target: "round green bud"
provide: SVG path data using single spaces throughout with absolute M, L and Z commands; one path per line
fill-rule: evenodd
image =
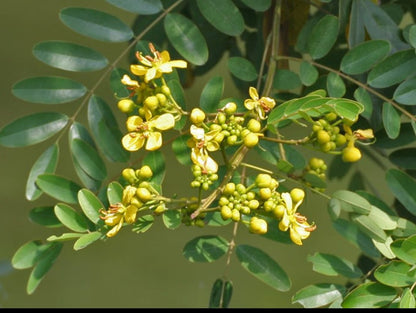
M 131 184 L 132 184 L 137 181 L 137 176 L 136 178 L 135 170 L 131 168 L 124 168 L 122 172 L 122 177 Z
M 152 199 L 153 195 L 151 193 L 147 188 L 140 187 L 136 189 L 136 194 L 140 201 L 146 202 Z
M 160 105 L 162 105 L 162 106 L 166 104 L 167 100 L 167 98 L 165 94 L 161 93 L 157 93 L 156 96 L 158 100 Z
M 236 185 L 236 191 L 241 195 L 246 193 L 246 187 L 242 184 L 240 183 Z
M 250 220 L 249 228 L 250 232 L 257 234 L 263 234 L 267 233 L 267 226 L 268 228 L 267 222 L 263 219 L 258 218 L 256 217 L 252 217 Z
M 346 144 L 347 140 L 345 136 L 346 135 L 341 134 L 337 134 L 335 139 L 335 143 L 337 147 L 344 146 L 342 145 Z
M 314 169 L 318 169 L 322 167 L 322 165 L 324 165 L 325 164 L 323 160 L 319 158 L 313 157 L 309 160 L 309 163 L 310 167 Z
M 134 109 L 136 105 L 135 104 L 131 99 L 123 99 L 119 101 L 117 105 L 119 110 L 124 113 L 131 113 Z
M 256 209 L 258 208 L 260 204 L 258 200 L 254 199 L 252 200 L 250 200 L 248 206 L 251 209 Z
M 225 220 L 229 219 L 231 218 L 233 214 L 232 213 L 232 209 L 227 206 L 222 206 L 221 209 L 221 217 Z
M 258 120 L 254 119 L 250 119 L 247 125 L 247 127 L 250 131 L 255 133 L 260 131 L 261 129 L 261 124 Z
M 256 185 L 260 188 L 270 188 L 270 186 L 272 179 L 271 175 L 265 173 L 262 173 L 258 174 L 255 180 Z
M 155 208 L 153 212 L 157 215 L 159 215 L 165 212 L 166 211 L 167 211 L 166 207 L 164 205 L 160 205 Z
M 270 199 L 266 201 L 265 201 L 263 205 L 265 211 L 267 212 L 271 212 L 276 206 L 275 202 L 271 199 Z
M 226 121 L 226 115 L 223 113 L 221 112 L 217 114 L 217 119 L 219 124 L 224 124 Z
M 141 167 L 139 171 L 138 176 L 143 179 L 150 179 L 153 175 L 153 173 L 151 169 L 148 165 L 145 165 Z
M 325 116 L 326 120 L 330 122 L 335 121 L 337 118 L 337 114 L 333 112 L 329 112 L 331 113 L 327 113 Z
M 293 201 L 296 203 L 304 199 L 305 195 L 305 191 L 299 188 L 294 188 L 290 191 L 290 195 Z
M 240 212 L 238 212 L 240 211 L 236 209 L 232 209 L 232 214 L 231 219 L 236 222 L 238 222 L 240 220 L 241 216 Z
M 205 118 L 206 117 L 204 112 L 200 109 L 199 108 L 195 108 L 191 111 L 190 118 L 191 122 L 195 124 L 199 124 L 203 122 Z
M 196 219 L 195 222 L 195 226 L 200 227 L 204 227 L 205 225 L 204 221 L 201 219 Z
M 347 147 L 343 149 L 342 154 L 342 160 L 345 162 L 356 162 L 361 159 L 362 156 L 360 151 L 358 148 L 354 147 Z
M 275 206 L 273 210 L 273 214 L 274 214 L 276 218 L 281 219 L 283 216 L 286 209 L 287 208 L 283 205 L 279 204 L 280 205 Z
M 317 133 L 317 141 L 322 145 L 330 141 L 330 136 L 327 131 L 323 130 L 319 130 Z
M 168 86 L 164 85 L 160 87 L 161 92 L 165 95 L 168 96 L 171 94 L 170 88 Z
M 254 133 L 250 133 L 243 138 L 243 142 L 246 147 L 251 148 L 257 145 L 259 141 L 258 135 Z
M 237 107 L 236 103 L 232 102 L 230 102 L 225 105 L 224 110 L 225 113 L 230 115 L 234 113 L 235 111 L 236 113 Z
M 159 101 L 157 97 L 155 96 L 150 96 L 145 99 L 143 104 L 148 108 L 148 109 L 153 110 L 157 109 L 159 105 Z
M 230 182 L 232 183 L 228 183 L 225 185 L 223 193 L 227 195 L 230 195 L 234 193 L 236 187 L 234 183 Z
M 266 187 L 264 188 L 260 188 L 259 193 L 259 195 L 262 200 L 266 200 L 268 199 L 272 196 L 272 192 L 270 188 Z
M 235 145 L 238 139 L 236 135 L 232 135 L 228 137 L 227 138 L 227 143 L 230 145 Z

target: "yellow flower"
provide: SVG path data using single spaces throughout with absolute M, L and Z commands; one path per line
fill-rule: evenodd
M 104 216 L 99 217 L 104 220 L 106 225 L 113 227 L 107 232 L 106 236 L 111 237 L 115 236 L 119 231 L 125 222 L 128 224 L 132 224 L 136 220 L 136 216 L 138 209 L 135 205 L 130 204 L 127 207 L 120 203 L 110 205 L 110 208 L 107 210 L 99 210 Z
M 252 99 L 247 99 L 244 101 L 244 105 L 248 110 L 255 111 L 259 117 L 259 118 L 263 120 L 266 119 L 266 115 L 273 109 L 276 103 L 275 103 L 274 99 L 267 97 L 261 97 L 260 99 L 258 93 L 256 89 L 257 88 L 251 87 L 249 89 L 249 94 L 251 98 Z
M 307 223 L 307 218 L 301 215 L 297 212 L 297 208 L 302 204 L 303 200 L 298 201 L 294 207 L 290 193 L 286 192 L 281 194 L 282 197 L 285 203 L 285 210 L 282 219 L 279 223 L 279 230 L 285 231 L 290 230 L 290 237 L 293 242 L 298 245 L 302 245 L 302 240 L 303 240 L 309 237 L 311 231 L 316 230 L 316 225 L 311 225 Z
M 169 113 L 164 114 L 159 116 L 154 117 L 148 121 L 144 121 L 140 116 L 130 116 L 126 122 L 129 133 L 125 135 L 122 139 L 122 144 L 125 149 L 129 151 L 136 151 L 142 148 L 146 142 L 145 149 L 151 151 L 157 150 L 161 147 L 162 143 L 162 134 L 157 130 L 167 130 L 173 128 L 175 124 L 175 120 L 173 115 Z
M 219 149 L 219 145 L 217 141 L 214 140 L 215 136 L 219 133 L 219 129 L 209 131 L 208 133 L 205 133 L 205 130 L 194 125 L 191 125 L 190 130 L 192 137 L 188 142 L 188 146 L 192 148 L 191 154 L 191 158 L 193 162 L 201 167 L 204 173 L 210 172 L 215 173 L 218 171 L 218 164 L 209 156 L 208 151 L 215 151 Z
M 174 67 L 181 68 L 187 68 L 187 63 L 183 60 L 170 60 L 170 56 L 168 51 L 164 51 L 160 52 L 156 50 L 152 43 L 149 43 L 149 47 L 152 53 L 153 53 L 153 57 L 149 56 L 144 56 L 139 52 L 136 53 L 136 56 L 141 65 L 131 65 L 130 69 L 132 73 L 138 76 L 144 76 L 144 81 L 147 83 L 153 79 L 161 77 L 163 73 L 171 73 Z

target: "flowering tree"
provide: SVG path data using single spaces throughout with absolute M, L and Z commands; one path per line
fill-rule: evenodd
M 291 289 L 291 278 L 279 264 L 258 246 L 239 243 L 238 234 L 246 228 L 250 233 L 284 244 L 302 246 L 319 227 L 313 217 L 302 215 L 305 198 L 313 192 L 327 200 L 327 210 L 334 229 L 363 254 L 357 263 L 333 254 L 317 252 L 309 258 L 314 271 L 329 277 L 327 282 L 310 285 L 293 292 L 292 301 L 306 307 L 415 307 L 416 182 L 414 178 L 416 118 L 414 112 L 416 85 L 414 70 L 416 63 L 416 27 L 413 23 L 416 5 L 407 1 L 351 0 L 347 1 L 249 0 L 143 1 L 106 0 L 118 9 L 137 13 L 138 17 L 132 28 L 111 14 L 93 9 L 70 7 L 60 10 L 59 19 L 70 29 L 94 40 L 129 43 L 112 62 L 92 48 L 65 41 L 43 41 L 33 48 L 34 56 L 49 66 L 66 71 L 105 71 L 97 77 L 97 84 L 89 88 L 69 78 L 52 76 L 26 78 L 16 83 L 12 91 L 16 97 L 32 103 L 55 104 L 80 101 L 72 117 L 58 111 L 46 111 L 21 117 L 4 125 L 0 131 L 0 145 L 7 147 L 24 147 L 51 140 L 51 145 L 33 163 L 26 184 L 26 199 L 35 202 L 43 193 L 51 198 L 51 206 L 36 207 L 30 212 L 32 220 L 46 227 L 56 227 L 58 233 L 42 241 L 32 240 L 17 247 L 11 263 L 17 269 L 31 269 L 26 292 L 32 294 L 58 257 L 64 245 L 71 245 L 74 250 L 84 249 L 98 241 L 110 240 L 120 232 L 130 230 L 139 234 L 152 230 L 153 223 L 162 223 L 172 231 L 180 226 L 211 227 L 213 234 L 194 237 L 184 247 L 182 255 L 191 262 L 213 262 L 225 257 L 227 267 L 238 263 L 256 278 L 278 291 L 285 292 Z M 331 179 L 353 172 L 360 174 L 355 165 L 364 155 L 381 164 L 380 160 L 387 159 L 391 165 L 380 169 L 394 199 L 392 204 L 363 183 L 364 174 L 356 176 L 360 183 L 328 194 L 326 188 Z M 199 99 L 186 104 L 186 87 L 213 68 L 224 58 L 235 84 L 241 92 L 242 98 L 223 98 L 224 78 L 214 75 L 203 88 Z M 193 174 L 193 179 L 180 196 L 165 194 L 162 187 L 174 178 L 165 177 L 165 159 L 172 155 Z M 227 307 L 232 303 L 233 285 L 231 277 L 219 274 L 207 298 L 209 307 Z M 56 173 L 62 137 L 66 132 L 77 182 Z M 105 100 L 94 91 L 104 80 L 108 80 L 115 98 Z M 116 174 L 107 172 L 106 162 L 122 163 L 124 167 Z M 332 283 L 330 276 L 341 275 L 350 280 L 346 285 Z M 229 228 L 231 240 L 215 233 L 218 227 Z M 250 155 L 263 159 L 267 166 L 246 161 Z M 131 64 L 127 70 L 117 65 L 124 56 Z M 87 125 L 79 121 L 85 105 L 87 109 Z M 125 125 L 118 125 L 115 114 L 125 117 Z M 321 156 L 326 154 L 333 156 L 329 165 Z M 410 23 L 401 23 L 406 12 L 410 15 Z M 307 159 L 305 151 L 313 151 L 314 156 Z

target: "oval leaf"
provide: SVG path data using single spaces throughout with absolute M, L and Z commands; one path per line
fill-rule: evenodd
M 179 210 L 166 210 L 168 211 L 164 212 L 162 216 L 164 225 L 169 229 L 174 229 L 178 228 L 181 224 L 182 223 L 182 219 L 181 214 Z
M 244 269 L 253 275 L 258 279 L 275 289 L 283 292 L 289 290 L 291 286 L 291 282 L 288 276 L 278 263 L 277 263 L 268 255 L 259 249 L 248 245 L 238 245 L 236 249 L 236 253 L 237 257 Z
M 332 197 L 339 200 L 341 204 L 341 208 L 346 211 L 349 212 L 354 212 L 362 214 L 369 214 L 371 210 L 371 205 L 366 199 L 359 195 L 351 191 L 347 190 L 337 190 L 337 191 L 333 193 Z
M 345 84 L 340 76 L 335 73 L 332 72 L 328 74 L 327 79 L 327 85 L 328 95 L 331 97 L 337 97 L 339 98 L 344 96 L 346 92 L 346 88 Z
M 319 284 L 311 285 L 301 289 L 292 297 L 292 303 L 300 303 L 303 307 L 308 308 L 315 308 L 325 306 L 331 303 L 337 299 L 342 297 L 346 290 L 344 286 L 334 284 L 324 283 Z
M 116 17 L 104 12 L 87 8 L 68 7 L 61 10 L 59 16 L 61 20 L 67 27 L 80 34 L 94 39 L 106 42 L 125 42 L 129 40 L 133 37 L 133 32 L 126 24 Z
M 46 227 L 61 227 L 62 223 L 57 219 L 52 206 L 43 206 L 41 207 L 36 207 L 32 209 L 29 213 L 29 219 L 33 222 Z
M 229 244 L 228 241 L 219 236 L 205 235 L 193 239 L 186 244 L 183 250 L 183 254 L 186 259 L 191 262 L 213 262 L 221 257 L 227 252 Z
M 109 201 L 110 205 L 113 204 L 121 203 L 122 201 L 123 192 L 124 188 L 123 187 L 120 183 L 116 182 L 112 182 L 108 185 L 107 190 L 107 197 Z
M 308 38 L 307 45 L 310 56 L 314 59 L 319 59 L 323 57 L 328 53 L 335 43 L 338 36 L 339 27 L 338 22 L 338 18 L 332 15 L 326 15 L 322 18 L 314 25 Z
M 203 89 L 200 98 L 200 107 L 204 112 L 208 113 L 212 113 L 216 112 L 216 110 L 223 94 L 224 86 L 224 79 L 220 76 L 215 76 L 210 79 L 206 84 Z
M 254 10 L 259 12 L 263 12 L 267 10 L 271 5 L 272 0 L 241 0 L 244 4 Z
M 77 232 L 84 232 L 88 231 L 88 225 L 86 219 L 71 207 L 65 204 L 60 204 L 55 205 L 54 210 L 54 211 L 57 217 L 61 222 L 62 224 L 71 230 Z
M 75 251 L 76 250 L 80 250 L 86 247 L 99 239 L 103 236 L 102 233 L 98 232 L 92 232 L 83 235 L 76 240 L 73 247 Z
M 100 216 L 100 209 L 104 209 L 103 205 L 96 195 L 89 190 L 87 189 L 81 189 L 78 193 L 78 201 L 80 205 L 82 210 L 89 220 L 96 224 L 100 221 L 101 221 Z
M 416 105 L 416 78 L 412 78 L 407 80 L 406 80 L 399 85 L 395 91 L 393 95 L 393 99 L 397 101 L 399 103 L 405 105 Z
M 25 79 L 14 84 L 12 88 L 12 93 L 18 98 L 32 103 L 51 104 L 58 104 L 71 102 L 85 95 L 87 89 L 85 86 L 78 82 L 68 78 L 52 76 L 45 76 L 43 77 L 34 77 Z
M 395 169 L 389 169 L 386 173 L 386 181 L 388 186 L 395 196 L 404 206 L 410 213 L 416 216 L 416 192 L 415 194 L 416 186 L 416 181 L 409 175 L 399 170 Z
M 158 13 L 162 10 L 163 10 L 163 6 L 161 1 L 159 0 L 131 0 L 127 1 L 123 0 L 107 0 L 107 2 L 113 5 L 126 11 L 143 15 L 150 15 Z
M 248 60 L 244 58 L 240 57 L 230 57 L 228 60 L 228 68 L 233 75 L 239 79 L 245 81 L 254 81 L 258 76 L 255 68 L 253 64 Z
M 34 240 L 26 243 L 17 249 L 13 256 L 11 261 L 12 265 L 15 269 L 25 269 L 34 266 L 40 253 L 40 248 L 42 247 L 42 243 L 38 240 Z
M 202 65 L 206 63 L 208 59 L 208 48 L 205 39 L 193 21 L 182 15 L 177 13 L 169 13 L 164 20 L 164 25 L 165 31 L 171 44 L 178 52 L 184 58 L 195 65 Z
M 199 9 L 204 17 L 208 20 L 208 22 L 218 30 L 223 33 L 230 36 L 237 36 L 241 34 L 244 30 L 244 20 L 237 6 L 230 0 L 212 0 L 208 1 L 204 0 L 197 0 L 197 4 Z
M 313 263 L 313 269 L 314 271 L 325 275 L 332 276 L 342 275 L 348 278 L 358 278 L 363 274 L 360 269 L 351 262 L 343 258 L 334 255 L 322 253 L 316 253 L 312 256 L 308 256 L 307 260 Z
M 384 127 L 387 134 L 389 138 L 394 139 L 398 137 L 400 132 L 401 122 L 400 114 L 399 111 L 394 108 L 390 103 L 385 102 L 383 103 L 382 112 L 382 118 Z
M 67 124 L 69 118 L 65 115 L 54 112 L 41 112 L 26 116 L 18 119 L 3 127 L 0 131 L 0 144 L 6 147 L 21 147 L 33 145 L 39 143 L 48 139 L 64 128 Z
M 295 89 L 301 86 L 301 82 L 299 76 L 295 73 L 292 71 L 285 69 L 281 69 L 277 70 L 275 75 L 273 79 L 273 87 L 280 90 L 288 90 Z
M 26 183 L 26 190 L 25 194 L 26 198 L 30 201 L 36 200 L 43 192 L 36 186 L 35 182 L 38 176 L 38 175 L 48 173 L 54 173 L 56 168 L 58 158 L 59 150 L 59 146 L 55 143 L 42 153 L 42 154 L 35 162 L 30 170 L 28 179 Z
M 42 174 L 36 179 L 36 183 L 41 190 L 50 196 L 61 201 L 73 204 L 78 204 L 77 198 L 77 194 L 81 187 L 77 184 L 63 177 L 52 174 Z
M 379 308 L 387 305 L 396 297 L 397 293 L 396 289 L 392 287 L 384 285 L 374 282 L 369 282 L 360 285 L 347 295 L 342 303 L 342 308 Z
M 388 286 L 397 287 L 404 287 L 409 286 L 416 282 L 416 272 L 411 270 L 412 269 L 412 265 L 399 261 L 393 260 L 386 264 L 380 266 L 376 269 L 374 273 L 374 277 L 381 283 Z
M 69 71 L 77 71 L 81 72 L 90 71 L 96 71 L 102 69 L 108 65 L 108 60 L 98 52 L 90 48 L 69 42 L 61 41 L 45 41 L 35 45 L 32 52 L 37 59 L 53 67 Z
M 354 75 L 363 73 L 371 69 L 375 64 L 379 62 L 387 56 L 390 50 L 390 46 L 389 41 L 381 40 L 370 40 L 362 43 L 356 46 L 347 52 L 342 59 L 340 69 L 347 74 Z
M 317 80 L 319 76 L 319 73 L 315 66 L 306 61 L 302 61 L 300 65 L 299 75 L 301 80 L 302 84 L 306 86 L 310 86 L 314 84 Z

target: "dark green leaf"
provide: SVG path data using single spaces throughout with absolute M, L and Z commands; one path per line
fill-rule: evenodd
M 55 112 L 39 112 L 18 119 L 4 126 L 0 131 L 0 144 L 6 147 L 21 147 L 33 145 L 39 143 L 48 139 L 63 129 L 67 125 L 69 118 L 65 115 Z
M 107 175 L 107 172 L 105 164 L 96 150 L 83 140 L 79 139 L 74 139 L 70 144 L 70 148 L 72 152 L 73 157 L 84 171 L 95 180 L 101 181 L 105 179 Z
M 88 231 L 88 226 L 87 221 L 84 216 L 81 215 L 71 207 L 65 204 L 61 203 L 56 205 L 55 204 L 54 210 L 57 217 L 61 222 L 62 224 L 71 230 L 77 232 L 84 232 Z
M 118 127 L 118 123 L 107 103 L 97 96 L 93 95 L 90 99 L 88 105 L 88 122 L 92 133 L 100 149 L 108 159 L 113 162 L 127 162 L 129 158 L 130 154 L 128 151 L 124 150 L 121 144 L 122 133 Z
M 359 195 L 358 194 L 348 190 L 338 190 L 333 193 L 332 197 L 339 200 L 341 204 L 342 209 L 348 212 L 355 212 L 360 214 L 364 214 L 368 215 L 371 210 L 371 206 L 369 202 L 364 198 Z
M 165 173 L 165 161 L 164 156 L 162 152 L 158 150 L 157 150 L 146 155 L 142 162 L 142 165 L 148 165 L 151 169 L 153 173 L 151 180 L 155 185 L 161 185 L 164 179 Z
M 61 227 L 62 223 L 57 219 L 52 206 L 42 206 L 40 207 L 36 207 L 32 209 L 29 213 L 29 219 L 33 222 L 46 227 Z
M 400 112 L 393 107 L 390 103 L 386 102 L 383 103 L 382 112 L 382 118 L 384 127 L 387 134 L 389 138 L 394 139 L 398 137 L 400 132 L 401 123 Z
M 333 276 L 342 275 L 348 278 L 358 278 L 363 274 L 360 269 L 351 262 L 341 257 L 329 254 L 321 253 L 316 253 L 312 256 L 308 255 L 307 260 L 313 263 L 313 270 L 324 275 Z
M 128 90 L 126 85 L 122 84 L 121 80 L 124 75 L 129 75 L 129 73 L 127 70 L 120 68 L 114 68 L 111 73 L 110 78 L 110 86 L 113 92 L 115 97 L 118 99 L 126 98 L 130 96 L 131 91 Z
M 338 22 L 338 18 L 332 15 L 326 15 L 320 19 L 319 22 L 314 25 L 308 38 L 307 44 L 309 53 L 312 58 L 316 60 L 321 58 L 325 56 L 331 49 L 335 43 L 338 36 L 339 27 Z
M 25 194 L 26 198 L 30 201 L 36 200 L 43 192 L 36 186 L 35 182 L 38 176 L 38 175 L 46 173 L 54 173 L 56 168 L 58 159 L 59 151 L 59 147 L 57 144 L 53 144 L 53 145 L 43 152 L 41 156 L 36 160 L 31 169 L 29 173 L 28 179 L 26 183 L 26 190 Z
M 254 10 L 259 12 L 263 12 L 267 10 L 271 5 L 271 0 L 241 0 L 244 4 Z
M 186 259 L 191 262 L 213 262 L 221 257 L 227 252 L 229 244 L 226 240 L 219 236 L 205 235 L 193 239 L 186 244 L 183 250 L 183 254 Z
M 228 60 L 228 68 L 233 75 L 237 78 L 244 81 L 254 81 L 258 76 L 257 72 L 253 64 L 248 60 L 244 58 L 240 57 L 230 57 Z M 208 1 L 203 1 L 206 2 Z
M 397 293 L 396 289 L 392 287 L 383 285 L 379 283 L 373 282 L 368 282 L 360 285 L 349 293 L 344 299 L 342 303 L 342 308 L 379 308 L 387 305 L 396 297 Z
M 33 53 L 37 59 L 53 67 L 69 71 L 77 71 L 81 72 L 90 71 L 94 71 L 102 69 L 108 65 L 108 60 L 98 52 L 90 48 L 69 42 L 61 41 L 44 41 L 46 42 L 41 42 L 35 45 L 33 49 Z
M 38 263 L 34 267 L 30 274 L 28 281 L 26 290 L 29 295 L 33 293 L 54 263 L 60 252 L 64 244 L 58 243 L 51 243 L 48 249 L 44 252 L 42 254 L 39 258 Z
M 89 190 L 87 189 L 81 189 L 78 193 L 78 201 L 80 205 L 80 206 L 87 218 L 95 224 L 96 224 L 101 220 L 100 217 L 100 209 L 104 209 L 103 205 L 96 195 Z
M 184 134 L 175 139 L 172 143 L 172 149 L 174 153 L 176 158 L 181 164 L 186 166 L 192 164 L 192 159 L 191 161 L 190 154 L 191 150 L 190 149 L 187 145 L 187 140 L 192 137 L 188 134 Z
M 70 127 L 68 134 L 68 141 L 71 142 L 75 139 L 79 139 L 82 140 L 87 143 L 92 147 L 96 148 L 94 141 L 86 127 L 82 124 L 78 122 L 75 121 Z
M 416 170 L 416 148 L 402 148 L 404 149 L 399 149 L 392 152 L 388 157 L 391 162 L 401 168 L 405 169 Z
M 208 1 L 202 0 L 197 0 L 197 5 L 203 16 L 207 19 L 210 24 L 221 32 L 227 35 L 232 36 L 237 36 L 241 34 L 244 30 L 244 20 L 239 10 L 231 0 L 212 0 Z
M 411 78 L 406 80 L 399 85 L 395 91 L 392 98 L 401 104 L 406 105 L 416 105 L 416 78 Z
M 370 72 L 367 79 L 367 83 L 371 86 L 377 88 L 386 88 L 401 82 L 414 72 L 412 71 L 416 66 L 416 57 L 413 49 L 411 50 L 406 50 L 397 52 L 391 55 L 381 62 L 374 67 Z
M 132 230 L 133 231 L 137 233 L 143 233 L 150 229 L 154 222 L 154 218 L 153 215 L 148 214 L 139 217 L 134 224 Z
M 404 287 L 412 285 L 416 282 L 416 272 L 411 270 L 412 269 L 412 265 L 399 261 L 393 260 L 386 264 L 380 266 L 376 269 L 374 273 L 374 277 L 381 283 L 388 286 L 397 287 Z
M 212 288 L 211 291 L 209 304 L 209 308 L 227 308 L 231 299 L 233 288 L 231 281 L 225 281 L 225 282 L 220 279 L 217 279 L 214 283 Z
M 136 13 L 142 15 L 150 15 L 158 13 L 163 10 L 163 6 L 161 0 L 131 0 L 127 1 L 123 0 L 107 0 L 107 2 L 117 7 L 132 13 Z
M 204 112 L 211 113 L 215 113 L 219 103 L 223 94 L 224 86 L 224 79 L 220 76 L 215 76 L 210 79 L 206 84 L 203 89 L 200 98 L 200 107 Z
M 182 219 L 181 214 L 179 210 L 168 210 L 164 212 L 162 216 L 164 225 L 169 229 L 174 229 L 178 228 L 181 224 L 182 223 Z
M 416 188 L 416 181 L 409 175 L 399 170 L 391 168 L 386 173 L 386 181 L 388 186 L 395 196 L 404 206 L 410 213 L 416 216 L 416 196 L 415 192 Z
M 373 105 L 371 97 L 367 91 L 364 88 L 360 87 L 354 91 L 354 97 L 357 101 L 363 105 L 364 109 L 364 111 L 360 114 L 368 120 L 371 118 L 373 110 Z
M 382 40 L 370 40 L 362 43 L 356 46 L 352 49 L 347 52 L 342 59 L 340 69 L 347 74 L 354 75 L 363 73 L 369 70 L 377 63 L 383 59 L 387 56 L 390 50 L 390 45 L 388 41 Z
M 80 250 L 86 247 L 99 239 L 103 236 L 101 232 L 95 231 L 97 232 L 93 232 L 82 235 L 74 244 L 73 248 L 75 249 L 73 250 Z
M 414 142 L 414 138 L 415 134 L 411 123 L 402 123 L 400 129 L 399 136 L 394 139 L 389 138 L 383 129 L 379 131 L 375 132 L 375 138 L 378 138 L 374 144 L 376 146 L 383 149 L 401 148 L 402 147 L 413 142 Z
M 59 16 L 61 20 L 67 27 L 80 34 L 94 39 L 106 42 L 125 42 L 129 40 L 133 37 L 133 32 L 126 24 L 116 17 L 107 13 L 93 9 L 85 8 L 68 7 L 61 10 Z
M 292 71 L 285 69 L 280 69 L 278 70 L 277 70 L 273 80 L 273 86 L 275 89 L 282 90 L 288 90 L 295 89 L 301 86 L 301 81 L 298 75 Z
M 299 290 L 292 298 L 292 303 L 300 303 L 305 308 L 315 308 L 322 307 L 331 303 L 337 299 L 342 297 L 346 292 L 346 288 L 343 286 L 335 284 L 323 283 L 317 283 L 319 284 L 310 285 Z
M 383 230 L 370 216 L 364 215 L 356 215 L 352 216 L 352 221 L 356 223 L 362 231 L 368 235 L 371 238 L 375 240 L 380 242 L 384 242 L 387 240 L 387 236 L 385 232 Z
M 306 182 L 309 183 L 312 187 L 321 188 L 326 188 L 327 186 L 326 182 L 322 178 L 315 174 L 310 173 L 306 173 L 303 177 Z
M 300 69 L 299 73 L 300 79 L 303 85 L 308 86 L 310 86 L 314 84 L 317 80 L 319 76 L 319 73 L 315 66 L 306 61 L 302 61 L 300 65 Z
M 169 13 L 164 20 L 164 25 L 165 31 L 171 44 L 178 52 L 181 56 L 194 65 L 202 65 L 206 63 L 208 59 L 208 48 L 205 39 L 193 21 L 182 15 L 177 13 Z
M 346 87 L 345 84 L 340 76 L 335 73 L 332 72 L 328 74 L 327 79 L 327 85 L 328 95 L 331 97 L 337 97 L 339 98 L 344 96 L 346 91 Z
M 41 190 L 50 196 L 61 201 L 73 204 L 78 204 L 77 198 L 77 194 L 81 187 L 77 184 L 63 177 L 52 174 L 40 174 L 36 180 L 36 183 Z
M 80 83 L 69 78 L 50 76 L 45 76 L 43 77 L 33 77 L 22 80 L 13 85 L 12 90 L 13 94 L 18 98 L 32 103 L 51 104 L 59 104 L 71 102 L 84 96 L 87 91 L 86 87 Z
M 255 247 L 239 244 L 241 245 L 237 245 L 236 252 L 237 257 L 244 269 L 246 269 L 249 273 L 253 275 L 258 279 L 276 290 L 284 292 L 289 290 L 291 286 L 291 282 L 290 279 L 284 270 L 271 257 L 261 250 Z

